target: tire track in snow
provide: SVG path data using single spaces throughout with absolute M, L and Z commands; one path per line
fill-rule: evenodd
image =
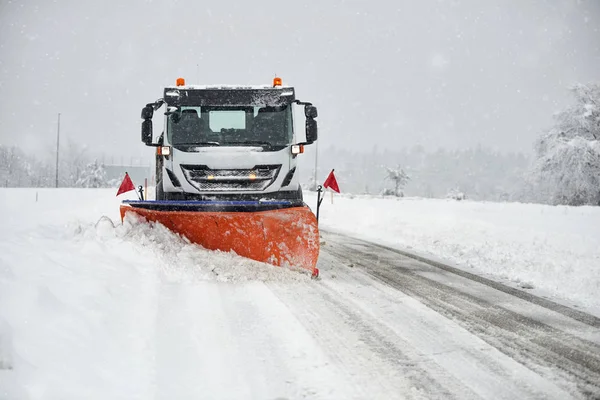
M 516 362 L 453 322 L 444 318 L 416 300 L 374 279 L 359 269 L 340 268 L 340 259 L 324 251 L 319 262 L 325 277 L 313 285 L 296 285 L 292 288 L 281 284 L 268 285 L 318 342 L 326 353 L 333 359 L 368 392 L 374 387 L 380 388 L 389 397 L 391 393 L 402 393 L 401 398 L 457 398 L 461 399 L 484 398 L 549 398 L 562 399 L 571 397 L 567 392 Z M 361 398 L 375 398 L 365 393 Z
M 530 317 L 508 309 L 455 287 L 419 274 L 423 272 L 431 273 L 432 266 L 416 262 L 395 251 L 379 246 L 337 235 L 325 234 L 326 240 L 334 245 L 326 246 L 326 251 L 338 257 L 347 264 L 352 263 L 370 275 L 384 283 L 418 300 L 433 310 L 457 323 L 497 349 L 542 375 L 552 379 L 559 378 L 561 386 L 567 390 L 571 390 L 572 382 L 576 383 L 579 395 L 595 398 L 600 397 L 600 345 L 582 338 Z M 484 284 L 471 281 L 471 285 Z
M 355 244 L 366 249 L 380 249 L 406 257 L 429 265 L 482 284 L 540 306 L 556 312 L 595 328 L 600 328 L 600 318 L 595 316 L 569 307 L 515 288 L 508 286 L 496 281 L 445 264 L 410 252 L 392 248 L 381 244 L 360 241 L 355 241 Z M 343 235 L 330 232 L 326 232 L 320 231 L 330 237 L 346 237 Z
M 389 332 L 382 332 L 383 327 L 357 310 L 351 310 L 343 303 L 343 299 L 337 299 L 318 285 L 298 285 L 292 288 L 288 286 L 274 283 L 267 284 L 275 294 L 290 310 L 291 314 L 295 316 L 342 372 L 347 377 L 357 383 L 357 398 L 362 399 L 370 398 L 374 399 L 403 398 L 417 399 L 428 398 L 457 398 L 449 391 L 438 384 L 429 376 L 425 365 L 420 365 L 404 353 L 395 337 L 390 338 Z

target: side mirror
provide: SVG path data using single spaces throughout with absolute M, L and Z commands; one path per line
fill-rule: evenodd
M 317 121 L 312 118 L 307 118 L 306 121 L 306 141 L 309 145 L 310 144 L 316 141 L 318 136 Z
M 318 114 L 317 109 L 315 106 L 309 105 L 305 105 L 305 117 L 308 118 L 312 119 L 313 118 L 317 118 Z
M 142 122 L 141 131 L 141 138 L 142 142 L 146 145 L 151 145 L 152 143 L 153 133 L 153 129 L 152 120 L 148 119 L 146 119 Z
M 147 105 L 142 109 L 141 114 L 141 118 L 145 120 L 147 120 L 152 119 L 154 110 L 152 106 L 151 105 Z

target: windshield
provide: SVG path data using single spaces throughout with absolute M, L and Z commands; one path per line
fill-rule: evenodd
M 261 146 L 267 148 L 279 148 L 291 145 L 293 138 L 293 129 L 291 109 L 289 105 L 275 107 L 241 106 L 182 106 L 178 112 L 169 116 L 167 120 L 167 136 L 170 143 L 175 146 L 180 145 L 215 146 Z

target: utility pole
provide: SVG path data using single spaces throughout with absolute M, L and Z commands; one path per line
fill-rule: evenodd
M 61 114 L 59 113 L 58 113 L 57 134 L 57 139 L 56 160 L 56 180 L 55 184 L 56 188 L 58 188 L 59 180 L 58 181 L 59 163 L 59 151 L 60 131 L 60 118 Z

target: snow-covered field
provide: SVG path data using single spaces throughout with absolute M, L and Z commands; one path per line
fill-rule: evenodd
M 115 189 L 0 189 L 0 307 L 0 399 L 161 398 L 425 398 L 464 393 L 490 398 L 500 391 L 513 399 L 531 393 L 562 399 L 567 386 L 555 387 L 530 370 L 412 298 L 368 278 L 354 268 L 343 278 L 325 274 L 321 286 L 307 275 L 246 260 L 234 255 L 203 250 L 158 226 L 152 227 L 133 218 L 120 225 Z M 517 279 L 589 305 L 597 305 L 599 222 L 600 209 L 406 199 L 351 198 L 336 196 L 333 206 L 327 197 L 322 209 L 323 227 L 458 261 L 471 270 Z M 376 353 L 366 348 L 373 333 L 386 338 L 386 348 Z M 386 356 L 395 342 L 403 349 L 394 360 Z M 347 317 L 350 313 L 364 316 L 364 322 Z M 441 383 L 441 387 L 431 386 L 428 379 Z M 565 317 L 552 316 L 555 325 Z
M 532 204 L 461 201 L 441 199 L 401 198 L 367 196 L 335 195 L 332 203 L 328 192 L 321 206 L 321 228 L 377 242 L 448 262 L 468 271 L 507 280 L 535 292 L 579 306 L 600 315 L 600 207 L 583 207 L 551 206 Z M 316 203 L 316 193 L 305 192 L 305 200 L 312 208 Z

